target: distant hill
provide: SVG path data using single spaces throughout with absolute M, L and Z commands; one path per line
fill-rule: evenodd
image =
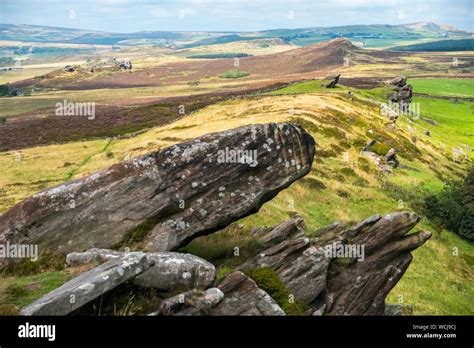
M 431 42 L 402 46 L 395 47 L 389 50 L 398 51 L 428 51 L 426 52 L 435 51 L 441 52 L 454 51 L 469 51 L 474 50 L 474 39 L 460 39 L 458 40 L 443 40 Z
M 237 41 L 272 38 L 277 38 L 296 45 L 305 46 L 336 38 L 343 37 L 362 42 L 391 40 L 391 44 L 400 42 L 413 41 L 421 39 L 459 39 L 472 38 L 474 34 L 450 26 L 427 22 L 398 25 L 354 25 L 331 27 L 320 27 L 293 29 L 281 29 L 252 32 L 184 32 L 162 31 L 145 31 L 127 34 L 42 26 L 4 24 L 0 24 L 0 40 L 12 40 L 36 42 L 50 42 L 115 45 L 115 44 L 132 45 L 140 44 L 147 40 L 162 40 L 168 44 L 182 48 L 219 44 Z

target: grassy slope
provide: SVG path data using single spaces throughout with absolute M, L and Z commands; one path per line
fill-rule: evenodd
M 296 213 L 304 216 L 309 233 L 335 220 L 352 221 L 360 220 L 374 214 L 381 214 L 401 209 L 410 209 L 410 193 L 436 191 L 442 188 L 442 179 L 463 176 L 466 165 L 451 162 L 449 154 L 439 144 L 441 136 L 449 146 L 459 145 L 458 132 L 471 116 L 462 108 L 449 109 L 450 100 L 435 100 L 450 110 L 449 116 L 435 106 L 432 110 L 428 102 L 422 101 L 421 113 L 428 112 L 430 118 L 437 118 L 441 125 L 431 129 L 432 137 L 425 136 L 422 131 L 430 126 L 419 120 L 410 126 L 415 129 L 410 133 L 408 120 L 403 116 L 397 123 L 399 128 L 396 133 L 385 128 L 386 120 L 380 116 L 378 106 L 366 100 L 383 97 L 384 90 L 364 91 L 353 90 L 356 97 L 349 97 L 345 87 L 329 91 L 321 88 L 318 80 L 288 87 L 272 94 L 290 94 L 264 96 L 256 98 L 232 100 L 211 106 L 169 125 L 153 129 L 132 139 L 112 141 L 104 151 L 107 141 L 91 141 L 21 150 L 25 160 L 17 164 L 13 153 L 3 153 L 0 157 L 1 168 L 12 168 L 0 175 L 1 184 L 7 191 L 1 196 L 13 198 L 8 201 L 0 201 L 0 211 L 4 211 L 15 202 L 39 189 L 36 183 L 48 180 L 41 185 L 47 188 L 70 177 L 77 178 L 122 160 L 128 155 L 134 156 L 164 147 L 182 140 L 247 124 L 290 121 L 302 124 L 317 140 L 318 150 L 311 173 L 264 205 L 259 212 L 232 225 L 221 232 L 195 240 L 183 250 L 203 256 L 221 267 L 232 267 L 238 264 L 257 247 L 247 234 L 251 227 L 276 224 Z M 414 314 L 472 314 L 470 302 L 474 294 L 468 286 L 473 281 L 472 264 L 474 253 L 472 245 L 462 240 L 451 232 L 436 233 L 427 244 L 414 252 L 414 263 L 389 296 L 389 302 L 398 302 L 401 294 L 405 303 L 414 305 Z M 385 178 L 359 154 L 359 148 L 375 134 L 381 135 L 399 149 L 402 163 L 418 168 L 419 172 L 400 170 Z M 241 258 L 231 256 L 235 245 L 241 248 Z M 432 230 L 428 221 L 422 221 L 417 228 Z M 474 148 L 472 137 L 461 140 Z M 459 248 L 459 256 L 452 256 L 452 247 Z M 417 136 L 416 149 L 411 139 L 412 134 Z M 393 185 L 382 188 L 387 181 Z

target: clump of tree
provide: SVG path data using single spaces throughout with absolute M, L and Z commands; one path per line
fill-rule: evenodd
M 430 219 L 436 223 L 441 227 L 448 229 L 456 233 L 463 238 L 474 242 L 474 167 L 472 167 L 464 181 L 450 183 L 439 194 L 426 197 L 423 206 L 424 214 Z
M 187 58 L 196 59 L 212 59 L 231 58 L 240 58 L 253 56 L 251 54 L 243 53 L 209 53 L 207 54 L 198 54 L 190 56 Z
M 9 95 L 9 90 L 10 92 L 9 85 L 7 84 L 2 84 L 4 85 L 0 85 L 0 96 L 5 96 Z

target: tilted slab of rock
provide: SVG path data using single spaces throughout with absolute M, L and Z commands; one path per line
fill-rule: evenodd
M 386 296 L 404 274 L 412 259 L 410 252 L 423 244 L 431 237 L 431 233 L 424 231 L 407 234 L 418 222 L 419 218 L 416 214 L 408 212 L 395 212 L 382 217 L 373 217 L 358 225 L 358 228 L 343 231 L 338 238 L 346 245 L 363 247 L 364 258 L 359 261 L 355 258 L 346 258 L 342 260 L 332 260 L 328 270 L 328 279 L 324 301 L 326 308 L 325 314 L 346 315 L 383 315 Z
M 151 316 L 160 315 L 166 316 L 171 315 L 185 316 L 192 315 L 210 315 L 212 308 L 224 299 L 224 294 L 219 288 L 211 288 L 205 291 L 194 289 L 167 299 L 161 302 L 160 307 L 158 311 L 150 314 Z
M 262 204 L 271 199 L 280 191 L 310 171 L 315 151 L 315 140 L 299 126 L 284 123 L 272 124 L 246 126 L 218 133 L 209 134 L 150 154 L 114 165 L 107 169 L 68 183 L 41 192 L 17 204 L 0 217 L 0 242 L 36 244 L 54 251 L 68 252 L 121 245 L 128 240 L 135 240 L 139 234 L 143 240 L 143 247 L 153 251 L 173 250 L 186 244 L 196 237 L 212 233 L 241 218 L 258 211 Z
M 82 274 L 42 297 L 21 310 L 21 315 L 66 315 L 81 307 L 105 293 L 113 289 L 122 283 L 140 274 L 148 269 L 151 265 L 145 253 L 140 252 L 128 253 L 118 258 L 113 259 L 97 267 Z
M 216 272 L 215 268 L 212 264 L 201 258 L 194 255 L 174 252 L 158 252 L 154 253 L 147 253 L 146 257 L 154 265 L 131 281 L 140 287 L 149 287 L 165 291 L 172 290 L 176 288 L 189 289 L 205 289 L 209 287 L 214 283 Z M 119 257 L 125 253 L 123 252 L 106 249 L 94 249 L 96 248 L 80 253 L 75 252 L 67 255 L 67 265 L 81 265 L 93 262 L 101 262 Z
M 268 293 L 258 287 L 254 281 L 238 270 L 225 277 L 218 287 L 224 294 L 224 299 L 211 310 L 211 315 L 239 315 L 246 316 L 253 315 L 276 316 L 285 315 L 285 313 Z

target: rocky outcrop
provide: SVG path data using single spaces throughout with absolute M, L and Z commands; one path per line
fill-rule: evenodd
M 277 274 L 280 279 L 297 299 L 313 307 L 315 315 L 329 314 L 344 315 L 382 315 L 384 311 L 384 301 L 389 292 L 405 272 L 412 259 L 410 251 L 419 247 L 432 235 L 428 232 L 407 233 L 418 223 L 419 218 L 416 214 L 407 212 L 398 212 L 383 216 L 373 216 L 353 226 L 335 223 L 315 232 L 315 238 L 299 238 L 286 240 L 263 251 L 252 259 L 247 261 L 238 268 L 243 269 L 261 267 L 271 267 Z
M 315 140 L 299 126 L 284 123 L 246 126 L 218 133 L 209 134 L 174 146 L 114 165 L 109 168 L 77 180 L 40 192 L 16 205 L 0 217 L 0 243 L 39 244 L 40 248 L 63 252 L 82 251 L 91 248 L 106 248 L 122 246 L 132 242 L 146 250 L 157 251 L 173 250 L 186 244 L 196 237 L 212 233 L 243 217 L 258 211 L 262 204 L 271 199 L 280 191 L 310 171 L 315 151 Z
M 412 100 L 413 94 L 412 86 L 406 83 L 408 79 L 404 76 L 399 76 L 387 82 L 394 87 L 393 91 L 389 97 L 389 101 L 393 103 L 397 103 L 399 111 L 405 114 L 407 114 L 409 110 L 409 106 Z
M 276 316 L 285 315 L 284 311 L 280 308 L 278 304 L 272 299 L 268 293 L 258 287 L 254 281 L 241 272 L 237 271 L 230 274 L 220 283 L 218 287 L 224 294 L 224 299 L 210 311 L 212 315 L 242 315 L 246 316 L 253 315 Z
M 205 289 L 209 287 L 214 283 L 216 272 L 215 268 L 212 264 L 201 258 L 193 255 L 173 252 L 159 252 L 155 253 L 147 253 L 146 256 L 153 266 L 131 281 L 140 287 L 153 288 L 164 291 L 169 291 L 177 288 L 182 289 Z M 88 264 L 92 262 L 101 262 L 117 258 L 125 254 L 123 252 L 105 249 L 92 249 L 85 252 L 79 253 L 75 252 L 67 255 L 67 264 L 74 266 Z
M 327 83 L 323 84 L 324 87 L 329 88 L 335 88 L 337 84 L 339 81 L 341 75 L 339 74 L 335 76 L 326 77 L 325 80 L 331 80 Z
M 134 253 L 128 253 L 120 257 L 106 262 L 101 265 L 82 274 L 42 297 L 21 310 L 21 315 L 65 315 L 70 313 L 128 280 L 133 278 L 145 271 L 152 265 L 144 253 L 138 252 Z
M 300 216 L 267 229 L 253 230 L 253 236 L 261 242 L 265 249 L 241 264 L 237 270 L 226 276 L 218 286 L 214 287 L 215 270 L 213 265 L 193 255 L 170 252 L 146 253 L 124 253 L 108 250 L 91 250 L 84 253 L 75 253 L 68 255 L 68 264 L 80 265 L 86 262 L 108 261 L 74 279 L 23 309 L 22 314 L 68 314 L 127 280 L 139 287 L 150 287 L 167 292 L 184 288 L 188 291 L 164 300 L 152 315 L 281 315 L 285 314 L 273 298 L 240 270 L 268 267 L 272 269 L 294 298 L 310 307 L 304 312 L 310 315 L 381 315 L 394 312 L 385 308 L 385 298 L 402 276 L 412 260 L 410 252 L 423 244 L 432 235 L 428 232 L 410 232 L 420 219 L 416 214 L 407 212 L 396 212 L 384 216 L 376 215 L 354 225 L 337 222 L 311 233 L 311 237 L 303 237 L 304 222 Z M 71 296 L 81 299 L 70 302 Z

